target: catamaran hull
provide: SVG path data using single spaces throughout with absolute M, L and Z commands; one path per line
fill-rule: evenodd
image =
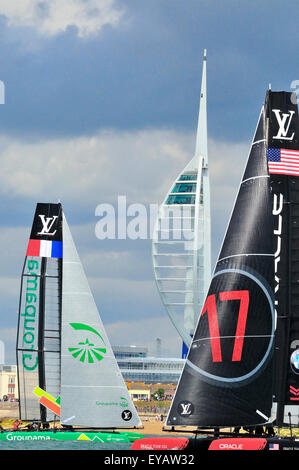
M 0 440 L 9 442 L 28 441 L 45 441 L 49 440 L 62 441 L 90 441 L 107 443 L 110 442 L 133 442 L 137 439 L 144 437 L 140 434 L 127 432 L 92 432 L 62 431 L 64 432 L 56 431 L 46 431 L 38 432 L 16 431 L 14 432 L 4 432 L 0 433 Z
M 266 438 L 262 437 L 256 438 L 241 437 L 237 438 L 215 438 L 211 437 L 181 438 L 154 437 L 156 438 L 144 438 L 134 442 L 131 447 L 131 450 L 154 450 L 158 451 L 175 450 L 183 450 L 188 452 L 214 450 L 261 450 L 265 451 L 272 450 L 299 450 L 299 440 L 288 438 Z

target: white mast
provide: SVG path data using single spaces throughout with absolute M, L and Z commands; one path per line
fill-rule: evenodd
M 201 92 L 195 151 L 193 158 L 174 182 L 160 208 L 153 236 L 153 244 L 152 251 L 155 280 L 163 303 L 172 322 L 185 344 L 189 346 L 193 332 L 203 305 L 204 299 L 210 282 L 211 270 L 210 198 L 207 141 L 207 107 L 206 84 L 206 50 L 204 50 Z

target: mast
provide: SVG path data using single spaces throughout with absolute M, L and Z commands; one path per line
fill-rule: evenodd
M 277 321 L 275 340 L 274 411 L 273 415 L 278 426 L 288 426 L 290 412 L 293 423 L 299 421 L 299 305 L 298 301 L 299 243 L 299 210 L 299 125 L 297 99 L 295 93 L 283 92 L 273 92 L 269 90 L 266 97 L 268 138 L 268 162 L 273 203 L 275 255 L 275 306 Z
M 46 264 L 46 258 L 41 258 L 40 284 L 40 291 L 39 296 L 40 302 L 39 302 L 38 325 L 38 329 L 39 333 L 38 338 L 38 367 L 39 387 L 45 390 L 45 360 L 44 356 L 45 336 L 45 330 L 44 332 L 45 324 L 45 286 Z M 40 405 L 41 421 L 44 422 L 46 421 L 47 410 L 44 406 Z
M 210 197 L 208 160 L 207 139 L 207 107 L 206 84 L 206 49 L 203 58 L 202 80 L 196 142 L 194 157 L 179 175 L 174 182 L 161 205 L 153 235 L 152 254 L 154 273 L 156 284 L 163 303 L 171 321 L 181 337 L 185 345 L 189 347 L 199 313 L 203 305 L 204 298 L 209 284 L 211 272 Z
M 60 394 L 60 335 L 61 307 L 58 299 L 61 288 L 61 272 L 59 268 L 61 264 L 62 250 L 61 210 L 61 204 L 38 203 L 36 209 L 21 277 L 21 283 L 17 339 L 16 349 L 17 353 L 18 376 L 20 403 L 20 418 L 24 420 L 38 420 L 42 422 L 54 420 L 54 414 L 39 404 L 33 394 L 34 388 L 39 387 L 56 396 Z

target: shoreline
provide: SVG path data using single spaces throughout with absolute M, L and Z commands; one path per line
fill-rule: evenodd
M 179 433 L 182 437 L 184 435 L 193 434 L 195 428 L 191 427 L 181 428 L 182 432 L 178 433 L 177 431 L 163 430 L 165 423 L 166 415 L 163 421 L 159 420 L 159 414 L 158 417 L 153 416 L 149 416 L 145 414 L 139 414 L 140 418 L 142 422 L 143 429 L 136 428 L 136 432 L 141 434 L 152 435 L 161 435 L 165 436 L 169 435 L 179 437 Z
M 166 414 L 161 422 L 160 415 L 156 415 L 151 413 L 140 413 L 139 415 L 142 422 L 142 428 L 131 428 L 133 429 L 125 428 L 124 429 L 120 428 L 116 429 L 116 431 L 122 431 L 135 432 L 140 434 L 149 435 L 178 435 L 178 432 L 166 431 L 162 431 L 165 424 Z M 0 408 L 0 423 L 3 427 L 5 431 L 7 430 L 11 430 L 13 426 L 13 422 L 17 419 L 19 419 L 19 413 L 18 404 L 12 403 L 7 406 L 3 407 L 3 404 Z M 188 434 L 192 433 L 192 429 L 184 429 L 184 433 Z M 19 429 L 22 430 L 22 424 Z
M 177 431 L 172 431 L 169 429 L 162 430 L 165 425 L 166 415 L 163 415 L 163 421 L 161 421 L 160 414 L 157 414 L 145 412 L 138 412 L 142 423 L 142 428 L 120 428 L 114 429 L 114 431 L 121 432 L 135 432 L 144 435 L 158 435 L 167 437 L 168 436 L 181 436 L 194 434 L 196 427 L 176 427 Z M 4 431 L 12 431 L 14 421 L 19 418 L 19 409 L 17 403 L 9 403 L 5 404 L 0 402 L 0 424 L 3 428 Z M 288 433 L 287 427 L 286 429 L 282 429 L 277 434 L 281 437 Z M 299 437 L 299 428 L 293 428 L 293 437 Z M 100 429 L 99 427 L 98 431 L 113 431 L 113 429 Z M 53 423 L 51 423 L 50 428 L 53 428 Z M 23 427 L 21 423 L 20 429 L 21 431 Z M 55 427 L 59 427 L 58 422 Z

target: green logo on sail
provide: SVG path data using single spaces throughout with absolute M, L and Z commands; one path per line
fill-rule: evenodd
M 90 341 L 90 338 L 86 337 L 81 341 L 78 342 L 76 347 L 69 347 L 68 349 L 69 351 L 75 359 L 79 359 L 79 361 L 83 363 L 86 362 L 90 364 L 103 359 L 106 352 L 106 348 L 105 343 L 100 333 L 93 328 L 88 325 L 81 323 L 70 323 L 70 326 L 75 330 L 81 331 L 86 331 L 95 335 L 100 339 L 103 346 L 98 348 L 94 341 Z
M 39 264 L 36 260 L 29 259 L 27 262 L 28 274 L 26 271 L 26 289 L 24 298 L 25 304 L 25 309 L 20 315 L 23 321 L 23 337 L 21 349 L 22 349 L 22 361 L 24 369 L 28 371 L 32 371 L 36 369 L 38 365 L 37 342 L 37 325 L 38 321 L 37 316 L 38 316 L 39 288 L 38 276 Z
M 126 407 L 124 408 L 128 407 L 128 402 L 126 398 L 124 397 L 120 397 L 120 406 L 122 407 Z
M 96 401 L 96 405 L 99 406 L 119 406 L 125 408 L 127 408 L 129 405 L 127 398 L 123 397 L 120 397 L 119 402 L 118 401 L 110 402 L 104 402 Z

